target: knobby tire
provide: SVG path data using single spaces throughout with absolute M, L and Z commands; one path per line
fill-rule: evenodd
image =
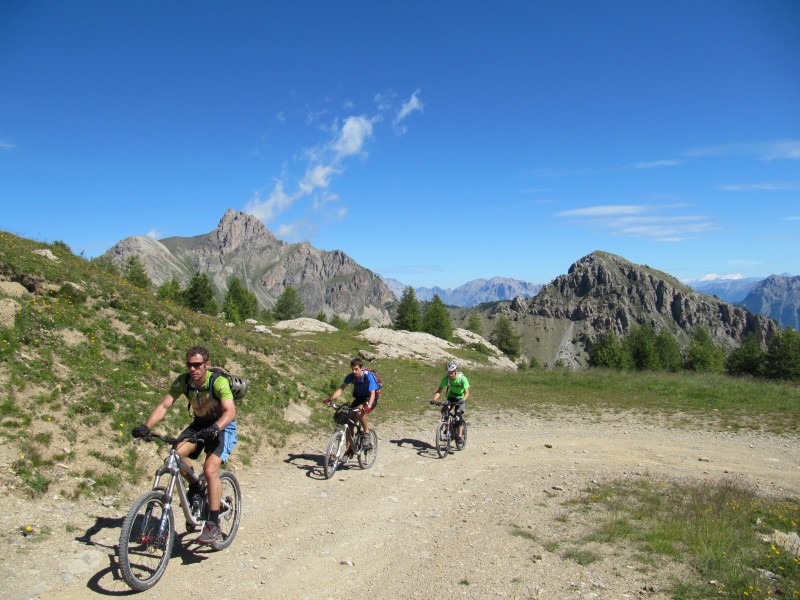
M 171 508 L 165 513 L 164 493 L 153 490 L 139 497 L 133 504 L 123 522 L 120 535 L 118 556 L 122 576 L 129 587 L 136 591 L 144 591 L 153 587 L 163 575 L 170 559 L 175 539 L 174 517 Z M 167 517 L 167 525 L 163 537 L 158 537 L 163 516 Z
M 367 450 L 362 447 L 358 453 L 357 457 L 359 465 L 362 469 L 369 469 L 374 463 L 376 459 L 378 451 L 378 437 L 375 429 L 370 429 L 370 436 L 372 443 L 372 448 Z
M 441 421 L 436 430 L 435 438 L 436 450 L 439 457 L 444 458 L 450 453 L 450 442 L 449 425 L 447 421 Z
M 330 441 L 325 454 L 323 463 L 325 479 L 330 479 L 333 475 L 340 464 L 344 453 L 344 432 L 338 429 L 333 435 Z
M 241 488 L 237 478 L 232 472 L 224 471 L 220 475 L 220 480 L 222 488 L 221 499 L 221 511 L 219 517 L 219 527 L 222 533 L 222 541 L 214 543 L 212 547 L 217 550 L 222 550 L 228 547 L 232 542 L 238 530 L 242 508 L 241 504 L 242 500 Z
M 467 442 L 467 425 L 466 421 L 464 421 L 462 416 L 463 434 L 460 442 L 456 437 L 456 447 L 459 451 L 463 450 L 466 446 Z M 458 429 L 458 427 L 456 424 L 456 433 Z

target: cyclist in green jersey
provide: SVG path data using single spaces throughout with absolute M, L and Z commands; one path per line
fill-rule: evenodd
M 196 345 L 186 352 L 186 365 L 188 372 L 178 376 L 160 403 L 156 406 L 143 424 L 132 429 L 133 438 L 145 438 L 150 434 L 150 430 L 163 419 L 179 397 L 184 395 L 189 399 L 195 419 L 179 436 L 183 440 L 176 450 L 181 457 L 196 459 L 204 449 L 206 456 L 203 468 L 208 488 L 209 518 L 196 542 L 209 545 L 221 539 L 219 523 L 222 489 L 219 475 L 221 466 L 228 458 L 237 442 L 236 409 L 230 385 L 225 377 L 215 377 L 211 390 L 212 375 L 208 349 Z M 189 498 L 193 502 L 197 496 L 206 493 L 196 483 L 189 486 Z M 189 442 L 190 438 L 198 441 Z
M 458 438 L 460 442 L 463 435 L 463 421 L 460 416 L 465 413 L 466 401 L 469 396 L 469 390 L 470 386 L 467 378 L 463 373 L 458 371 L 458 365 L 454 362 L 449 362 L 446 367 L 447 373 L 442 379 L 438 388 L 433 397 L 433 401 L 437 401 L 445 389 L 447 401 L 457 405 L 456 411 L 459 421 Z

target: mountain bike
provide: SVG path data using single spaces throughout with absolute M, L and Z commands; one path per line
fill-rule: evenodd
M 373 465 L 376 459 L 378 450 L 378 438 L 375 428 L 370 428 L 369 439 L 371 444 L 364 444 L 364 433 L 360 422 L 354 416 L 363 410 L 359 408 L 352 408 L 346 404 L 338 405 L 332 402 L 327 405 L 335 410 L 334 417 L 336 429 L 328 445 L 323 462 L 324 472 L 326 479 L 330 479 L 340 465 L 345 463 L 347 458 L 355 455 L 361 468 L 368 469 Z M 348 441 L 351 449 L 347 451 Z
M 458 403 L 446 401 L 444 402 L 431 400 L 431 405 L 441 406 L 441 420 L 437 427 L 435 434 L 435 445 L 437 453 L 440 458 L 445 458 L 448 454 L 452 452 L 451 445 L 454 440 L 456 449 L 461 450 L 465 448 L 467 441 L 467 424 L 461 412 L 457 410 Z M 463 424 L 463 433 L 460 439 L 458 436 L 458 430 Z
M 152 432 L 142 440 L 149 441 L 157 439 L 170 446 L 170 450 L 162 466 L 156 470 L 152 489 L 135 500 L 123 522 L 120 535 L 118 555 L 122 576 L 129 587 L 136 591 L 142 591 L 152 588 L 160 579 L 164 573 L 171 556 L 176 536 L 172 503 L 175 489 L 186 520 L 186 531 L 193 532 L 202 526 L 208 517 L 208 496 L 204 473 L 197 476 L 189 463 L 178 455 L 177 448 L 180 439 L 161 436 Z M 219 523 L 223 538 L 210 546 L 216 550 L 222 550 L 230 545 L 237 532 L 241 515 L 241 489 L 235 474 L 223 470 L 220 474 L 222 489 Z M 191 482 L 202 486 L 205 492 L 190 503 L 186 485 L 180 473 L 182 467 Z M 163 476 L 170 477 L 166 485 L 161 482 Z M 196 438 L 184 441 L 197 442 Z

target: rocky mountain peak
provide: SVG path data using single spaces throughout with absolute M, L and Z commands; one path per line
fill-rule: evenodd
M 729 349 L 735 347 L 751 331 L 761 340 L 766 340 L 778 327 L 774 321 L 714 298 L 694 292 L 671 275 L 644 265 L 636 265 L 619 256 L 598 251 L 577 260 L 565 275 L 561 275 L 545 286 L 537 296 L 528 300 L 519 299 L 499 309 L 518 323 L 522 330 L 531 328 L 541 347 L 528 350 L 547 364 L 561 363 L 575 366 L 585 364 L 591 342 L 609 331 L 622 338 L 634 327 L 641 324 L 650 324 L 657 333 L 667 328 L 684 346 L 695 327 L 705 327 L 717 344 Z
M 212 238 L 218 243 L 218 248 L 222 254 L 228 254 L 241 248 L 246 244 L 255 247 L 280 243 L 258 218 L 252 215 L 232 209 L 228 209 L 219 222 L 218 226 L 212 234 Z

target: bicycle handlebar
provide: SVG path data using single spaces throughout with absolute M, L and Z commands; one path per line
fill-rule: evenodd
M 338 405 L 333 401 L 329 402 L 331 403 L 325 403 L 326 405 L 327 406 L 333 409 L 337 409 L 345 405 Z M 363 412 L 363 408 L 361 407 L 350 407 L 350 411 L 353 412 Z
M 441 401 L 434 400 L 430 400 L 430 404 L 432 405 L 441 406 L 452 406 L 457 404 L 461 401 L 455 400 L 457 401 L 451 401 L 447 400 L 443 402 Z
M 200 438 L 193 437 L 183 438 L 178 438 L 163 436 L 157 433 L 151 431 L 147 436 L 135 439 L 140 439 L 147 442 L 151 442 L 157 439 L 167 444 L 172 446 L 176 446 L 179 442 L 184 441 L 195 443 L 198 441 L 201 441 Z

